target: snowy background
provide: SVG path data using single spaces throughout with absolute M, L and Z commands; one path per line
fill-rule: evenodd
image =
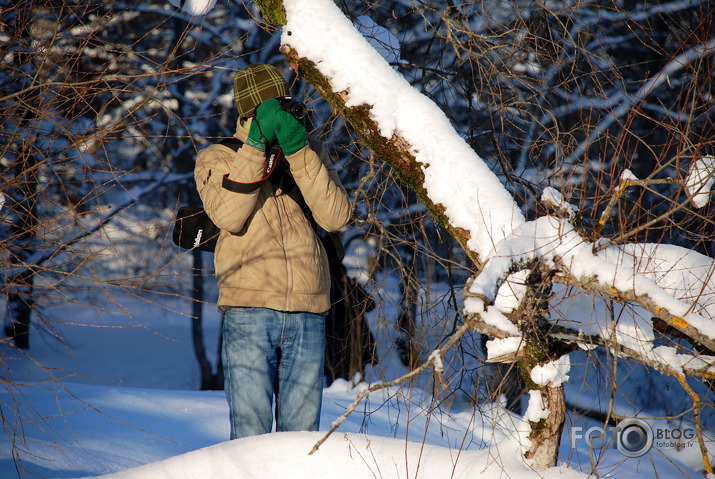
M 340 379 L 324 391 L 321 432 L 315 433 L 281 433 L 229 441 L 228 407 L 222 391 L 197 391 L 199 377 L 190 336 L 189 302 L 177 297 L 142 297 L 113 290 L 109 296 L 97 291 L 85 299 L 95 307 L 59 304 L 44 313 L 57 319 L 52 330 L 36 331 L 29 354 L 0 342 L 5 387 L 0 394 L 5 433 L 0 439 L 0 478 L 32 477 L 73 478 L 114 474 L 110 477 L 172 479 L 384 478 L 511 477 L 586 477 L 595 462 L 601 475 L 615 477 L 671 477 L 699 477 L 688 465 L 698 466 L 698 454 L 693 446 L 677 453 L 672 450 L 654 450 L 640 458 L 626 458 L 612 447 L 590 451 L 586 440 L 571 435 L 575 426 L 580 434 L 600 423 L 570 413 L 562 439 L 560 467 L 534 474 L 520 458 L 519 437 L 521 418 L 490 402 L 472 406 L 438 407 L 434 398 L 419 387 L 408 384 L 376 392 L 363 402 L 342 426 L 311 457 L 307 454 L 367 383 L 354 386 Z M 589 370 L 584 357 L 574 352 L 567 395 L 580 398 L 584 408 L 608 401 L 607 390 L 599 400 L 582 376 Z M 206 305 L 206 346 L 218 343 L 219 316 L 212 305 Z M 382 340 L 378 354 L 384 359 L 379 367 L 397 372 L 404 368 Z M 634 385 L 632 391 L 624 386 L 619 400 L 623 409 L 640 387 Z M 426 373 L 413 384 L 429 384 L 431 373 Z M 357 263 L 359 258 L 348 257 L 345 263 Z M 396 307 L 388 299 L 382 307 Z M 378 328 L 378 338 L 384 338 L 385 331 Z M 385 299 L 395 292 L 381 291 Z
M 5 341 L 0 343 L 2 389 L 0 397 L 4 434 L 0 439 L 0 477 L 72 478 L 116 473 L 116 477 L 189 478 L 442 477 L 583 477 L 595 468 L 601 477 L 701 477 L 697 447 L 657 447 L 641 458 L 626 458 L 612 447 L 591 449 L 578 433 L 601 424 L 572 411 L 566 421 L 558 468 L 533 474 L 521 458 L 525 423 L 493 403 L 470 404 L 466 396 L 452 395 L 445 401 L 431 371 L 405 385 L 374 393 L 313 456 L 306 455 L 323 433 L 285 433 L 228 442 L 228 410 L 221 391 L 198 391 L 199 376 L 191 342 L 188 294 L 188 258 L 166 240 L 157 255 L 162 226 L 171 222 L 171 207 L 161 216 L 136 208 L 118 215 L 89 242 L 92 280 L 82 283 L 83 268 L 72 280 L 36 281 L 36 294 L 52 290 L 55 294 L 38 309 L 43 327 L 32 330 L 32 349 L 20 351 Z M 546 217 L 528 224 L 501 182 L 453 129 L 444 114 L 415 90 L 383 60 L 330 2 L 285 1 L 291 22 L 283 39 L 320 64 L 337 89 L 350 89 L 349 105 L 370 104 L 384 135 L 398 134 L 408 139 L 426 172 L 425 185 L 434 201 L 444 204 L 451 223 L 472 232 L 471 248 L 492 262 L 471 290 L 495 300 L 493 306 L 471 298 L 467 308 L 509 332 L 516 328 L 501 315 L 514 304 L 493 290 L 496 279 L 514 259 L 538 256 L 546 262 L 565 256 L 577 273 L 599 273 L 603 281 L 626 289 L 635 284 L 654 295 L 665 307 L 690 313 L 688 320 L 711 336 L 712 261 L 699 254 L 688 255 L 686 268 L 682 249 L 663 247 L 659 252 L 613 248 L 595 256 L 567 222 Z M 690 404 L 676 381 L 637 364 L 618 361 L 618 383 L 605 380 L 593 365 L 612 367 L 614 359 L 601 349 L 584 348 L 542 370 L 537 382 L 566 379 L 566 394 L 575 410 L 614 411 L 625 416 L 668 417 L 668 428 L 689 427 L 680 417 Z M 589 334 L 619 341 L 668 366 L 684 367 L 684 358 L 655 344 L 649 315 L 637 307 L 612 305 L 564 288 L 556 291 L 563 301 L 552 310 L 554 320 Z M 374 282 L 379 305 L 369 318 L 378 341 L 380 363 L 365 375 L 369 384 L 394 378 L 405 370 L 394 349 L 394 325 L 382 320 L 398 317 L 398 278 L 388 271 Z M 352 385 L 341 380 L 325 390 L 321 430 L 326 430 L 367 384 Z M 690 172 L 689 192 L 699 206 L 707 204 L 712 183 L 712 158 L 706 157 Z M 455 316 L 454 305 L 436 302 L 421 328 L 442 339 L 452 325 L 443 319 Z M 210 358 L 215 358 L 220 320 L 213 305 L 205 305 L 204 331 Z M 111 198 L 112 204 L 129 204 L 154 188 L 143 183 Z M 461 358 L 456 354 L 445 361 L 448 373 L 481 366 L 480 357 Z M 514 351 L 520 338 L 489 342 L 489 355 Z M 528 418 L 536 419 L 544 412 L 532 394 L 523 399 Z M 131 286 L 129 278 L 139 278 L 153 266 L 155 287 Z M 184 5 L 195 14 L 205 14 L 215 3 L 197 0 Z M 386 35 L 379 53 L 395 61 L 397 45 Z M 363 257 L 349 256 L 346 261 L 357 278 Z M 706 408 L 704 425 L 712 430 L 712 411 Z M 630 270 L 622 268 L 635 258 L 645 260 Z M 362 17 L 362 28 L 376 30 L 367 17 Z M 443 284 L 435 284 L 430 291 L 439 298 Z M 201 122 L 195 121 L 190 132 L 199 135 Z M 551 198 L 561 202 L 559 192 L 547 190 Z M 698 383 L 698 392 L 707 399 L 707 389 Z M 697 308 L 688 308 L 688 300 L 700 301 Z M 230 94 L 220 100 L 230 109 Z M 201 118 L 193 109 L 186 117 Z M 708 293 L 693 297 L 693 289 Z M 669 274 L 652 276 L 653 269 Z M 611 318 L 620 318 L 612 330 Z

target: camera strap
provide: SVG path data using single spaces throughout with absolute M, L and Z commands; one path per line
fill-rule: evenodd
M 186 249 L 199 248 L 206 251 L 213 252 L 215 248 L 220 230 L 210 219 L 202 207 L 181 207 L 178 212 L 174 223 L 173 240 L 176 245 Z M 241 183 L 232 181 L 224 177 L 223 187 L 235 192 L 243 193 L 255 191 L 263 182 L 268 180 L 297 203 L 322 242 L 325 242 L 328 235 L 324 236 L 318 233 L 319 228 L 292 175 L 284 170 L 289 166 L 280 162 L 283 153 L 276 147 L 278 156 L 265 177 L 255 183 Z M 224 145 L 237 151 L 244 144 L 234 137 L 220 142 Z
M 266 161 L 262 178 L 254 182 L 246 183 L 237 182 L 229 179 L 227 174 L 223 176 L 222 187 L 230 191 L 238 193 L 251 193 L 257 190 L 266 181 L 270 181 L 275 187 L 279 188 L 299 205 L 311 224 L 314 223 L 311 212 L 304 199 L 292 176 L 284 171 L 285 166 L 281 160 L 285 157 L 278 145 L 274 145 L 266 152 Z M 233 137 L 224 140 L 219 143 L 236 151 L 243 145 L 242 141 Z
M 257 181 L 245 183 L 232 180 L 229 178 L 229 174 L 224 174 L 222 182 L 222 187 L 232 192 L 239 193 L 251 193 L 256 191 L 261 186 L 263 182 L 269 179 L 278 168 L 279 164 L 284 156 L 281 149 L 276 144 L 267 150 L 262 177 Z M 218 143 L 237 151 L 244 143 L 235 138 L 230 138 Z

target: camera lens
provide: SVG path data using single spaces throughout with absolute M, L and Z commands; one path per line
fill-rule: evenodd
M 628 457 L 639 457 L 645 454 L 651 448 L 653 441 L 653 435 L 652 430 L 646 422 L 638 419 L 628 419 L 619 423 L 617 433 L 617 448 L 622 454 Z
M 295 101 L 288 97 L 281 97 L 279 101 L 283 110 L 289 113 L 297 119 L 300 120 L 304 118 L 307 112 L 306 107 L 302 102 Z
M 304 104 L 299 102 L 293 102 L 291 106 L 291 110 L 290 113 L 295 117 L 298 119 L 303 119 L 301 118 L 305 117 L 306 112 L 306 108 Z

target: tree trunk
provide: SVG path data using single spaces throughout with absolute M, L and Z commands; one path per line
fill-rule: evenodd
M 526 452 L 525 457 L 534 461 L 533 466 L 535 470 L 542 470 L 556 466 L 561 436 L 566 416 L 565 396 L 563 386 L 557 387 L 545 387 L 540 389 L 541 397 L 545 408 L 549 410 L 548 416 L 536 423 L 530 421 L 531 431 L 529 437 L 532 444 L 531 448 Z
M 220 357 L 221 353 L 219 348 L 218 372 L 214 373 L 212 365 L 208 358 L 205 346 L 203 330 L 204 282 L 205 271 L 202 251 L 195 248 L 192 252 L 192 268 L 191 327 L 194 352 L 200 371 L 200 390 L 207 390 L 223 389 L 223 378 Z M 181 68 L 176 58 L 182 58 L 186 50 L 186 22 L 180 18 L 175 18 L 173 24 L 173 39 L 170 45 L 175 45 L 175 50 L 169 54 L 173 56 L 169 63 L 174 68 Z M 195 154 L 191 142 L 177 144 L 172 153 L 176 160 L 176 168 L 179 173 L 187 173 L 193 170 L 195 162 Z M 181 189 L 180 196 L 184 197 L 189 204 L 193 206 L 201 204 L 197 191 L 193 181 Z M 182 106 L 182 117 L 189 118 L 194 115 L 195 111 L 190 111 L 191 105 L 185 102 Z M 185 97 L 187 90 L 187 83 L 179 81 L 176 86 L 180 96 Z
M 26 268 L 27 262 L 33 251 L 37 225 L 37 192 L 38 160 L 31 150 L 35 147 L 32 136 L 22 140 L 21 145 L 16 151 L 17 156 L 11 169 L 18 191 L 12 196 L 15 201 L 13 206 L 17 219 L 12 227 L 9 251 L 11 264 L 22 271 L 8 280 L 7 313 L 9 322 L 6 326 L 6 333 L 18 348 L 29 348 L 30 321 L 34 304 L 33 293 L 33 268 Z M 37 104 L 37 92 L 23 93 L 13 110 L 19 124 L 21 132 L 25 125 L 36 120 L 37 112 L 33 107 Z M 32 8 L 23 8 L 16 11 L 13 26 L 15 36 L 21 44 L 29 44 L 32 38 Z M 19 73 L 18 81 L 26 85 L 28 79 L 35 76 L 34 57 L 31 47 L 12 56 L 16 59 L 15 71 Z
M 202 253 L 199 249 L 192 250 L 193 266 L 193 272 L 192 319 L 191 318 L 192 336 L 195 356 L 199 365 L 200 373 L 200 390 L 219 390 L 223 388 L 223 384 L 222 365 L 220 360 L 221 354 L 220 346 L 219 349 L 217 367 L 217 372 L 215 373 L 206 351 L 203 332 L 204 278 L 204 263 Z
M 542 470 L 553 466 L 557 463 L 561 435 L 566 416 L 564 389 L 562 385 L 554 386 L 536 384 L 531 377 L 532 370 L 538 365 L 543 365 L 573 351 L 573 347 L 551 339 L 548 334 L 551 322 L 549 320 L 549 300 L 552 291 L 551 270 L 543 263 L 536 261 L 529 265 L 529 273 L 525 280 L 526 290 L 519 308 L 513 312 L 509 319 L 516 324 L 522 333 L 523 341 L 523 354 L 518 355 L 519 369 L 526 389 L 531 391 L 536 390 L 540 392 L 544 409 L 548 409 L 548 416 L 536 422 L 530 421 L 531 431 L 529 437 L 531 445 L 524 457 L 534 461 L 533 466 L 536 470 Z
M 193 283 L 192 294 L 192 316 L 191 320 L 192 330 L 192 337 L 195 356 L 199 365 L 200 373 L 200 389 L 203 390 L 213 389 L 213 372 L 205 350 L 202 323 L 203 325 L 203 301 L 204 297 L 203 280 L 202 272 L 203 268 L 203 260 L 201 252 L 198 248 L 192 251 L 193 269 L 194 273 L 192 277 Z
M 417 289 L 416 266 L 416 249 L 410 248 L 405 251 L 401 264 L 397 265 L 401 276 L 399 309 L 396 323 L 398 336 L 396 344 L 402 363 L 410 369 L 416 368 L 422 360 L 421 347 L 415 337 L 417 330 L 417 306 L 419 299 L 419 293 Z
M 10 248 L 11 263 L 23 271 L 9 279 L 7 305 L 9 324 L 6 331 L 7 336 L 11 337 L 16 347 L 25 349 L 29 348 L 30 321 L 34 304 L 33 293 L 33 278 L 34 274 L 32 268 L 24 268 L 32 252 L 32 241 L 35 235 L 37 221 L 35 203 L 36 176 L 30 172 L 34 172 L 34 156 L 30 156 L 27 160 L 18 162 L 17 169 L 21 171 L 20 176 L 26 176 L 20 180 L 20 202 L 15 205 L 19 218 L 13 226 L 11 237 L 14 243 Z

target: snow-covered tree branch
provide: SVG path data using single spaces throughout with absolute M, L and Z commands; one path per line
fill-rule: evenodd
M 713 351 L 712 322 L 715 318 L 715 293 L 712 280 L 715 265 L 710 258 L 682 248 L 642 243 L 617 245 L 594 254 L 594 245 L 567 220 L 548 215 L 526 222 L 503 186 L 481 158 L 471 151 L 438 109 L 418 93 L 375 53 L 332 2 L 325 1 L 306 7 L 299 1 L 285 0 L 286 20 L 283 30 L 283 50 L 294 69 L 311 82 L 326 100 L 350 122 L 365 143 L 383 158 L 460 241 L 480 270 L 468 287 L 464 310 L 467 320 L 474 317 L 476 324 L 488 324 L 483 333 L 510 336 L 526 331 L 525 325 L 511 323 L 497 304 L 498 289 L 518 270 L 545 269 L 544 278 L 580 288 L 583 294 L 599 296 L 616 303 L 634 303 L 693 341 Z M 695 350 L 681 354 L 673 347 L 656 347 L 652 323 L 636 325 L 625 322 L 594 330 L 592 325 L 571 324 L 566 330 L 572 332 L 571 344 L 583 334 L 585 347 L 592 337 L 601 337 L 623 354 L 675 376 L 690 374 L 709 378 L 715 371 Z M 673 59 L 663 72 L 646 83 L 630 102 L 631 106 L 677 69 L 708 54 L 712 48 L 705 43 Z M 529 335 L 524 341 L 539 350 L 537 361 L 532 352 L 528 371 L 558 359 L 559 351 L 545 338 Z M 559 343 L 565 327 L 550 328 L 548 311 L 540 315 L 540 331 Z M 516 307 L 532 311 L 536 300 L 516 295 Z M 544 384 L 543 399 L 550 397 L 552 413 L 557 413 L 548 384 Z M 560 435 L 559 427 L 538 439 L 544 441 Z M 553 459 L 537 458 L 537 467 L 553 465 Z M 606 128 L 604 120 L 591 136 L 600 135 Z M 706 451 L 702 451 L 706 470 L 710 470 Z M 580 155 L 584 148 L 578 146 L 571 155 Z M 559 445 L 548 448 L 553 456 Z M 266 11 L 266 19 L 276 17 Z M 349 59 L 342 52 L 350 51 Z

